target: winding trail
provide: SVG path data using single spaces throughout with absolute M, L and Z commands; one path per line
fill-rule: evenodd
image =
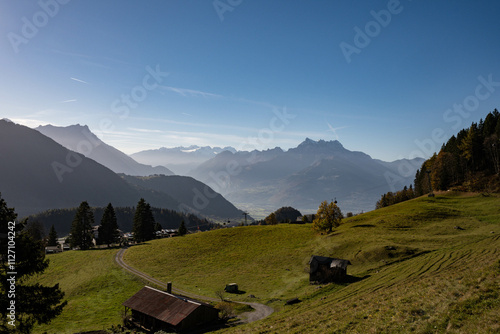
M 253 311 L 240 314 L 239 317 L 241 323 L 249 323 L 263 319 L 275 312 L 273 308 L 259 303 L 241 302 L 236 302 L 239 303 L 248 305 L 255 309 Z M 129 265 L 124 262 L 123 256 L 128 247 L 124 247 L 118 251 L 115 257 L 115 261 L 124 269 L 141 278 L 165 289 L 167 289 L 167 284 L 150 276 L 143 272 Z M 193 294 L 189 292 L 172 287 L 172 292 L 189 298 L 208 301 L 216 302 L 220 299 Z

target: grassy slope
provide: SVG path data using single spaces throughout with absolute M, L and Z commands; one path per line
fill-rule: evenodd
M 37 281 L 48 285 L 52 285 L 57 282 L 65 293 L 65 299 L 69 302 L 62 314 L 48 325 L 39 326 L 35 327 L 35 333 L 74 333 L 81 331 L 98 330 L 108 328 L 112 325 L 121 324 L 123 308 L 122 303 L 142 287 L 143 283 L 114 263 L 114 256 L 118 249 L 108 250 L 72 251 L 48 256 L 50 263 L 49 268 L 44 274 L 37 277 Z
M 430 198 L 425 197 L 368 213 L 349 219 L 331 235 L 315 235 L 309 225 L 296 226 L 284 225 L 226 229 L 175 239 L 153 241 L 145 245 L 131 248 L 125 258 L 127 262 L 160 279 L 173 281 L 176 287 L 211 296 L 226 283 L 236 282 L 246 294 L 230 296 L 236 300 L 253 300 L 247 296 L 252 294 L 278 308 L 278 312 L 263 322 L 227 330 L 231 332 L 342 332 L 406 332 L 413 329 L 419 332 L 442 330 L 466 332 L 468 328 L 475 332 L 479 328 L 500 328 L 500 318 L 499 287 L 490 287 L 500 276 L 498 262 L 500 243 L 500 198 L 475 195 L 460 195 L 448 194 Z M 307 263 L 312 254 L 350 259 L 353 265 L 348 268 L 349 274 L 362 280 L 346 285 L 331 284 L 324 287 L 312 286 L 308 284 Z M 498 307 L 491 309 L 487 307 L 476 317 L 474 303 L 483 303 L 482 292 Z M 299 296 L 304 302 L 295 306 L 283 306 L 283 300 Z M 469 305 L 473 310 L 463 310 L 463 305 Z
M 447 330 L 462 333 L 500 331 L 500 290 L 498 283 L 500 276 L 499 254 L 500 246 L 500 198 L 475 195 L 447 195 L 434 198 L 421 198 L 347 219 L 332 235 L 317 235 L 306 225 L 258 226 L 218 230 L 177 238 L 157 240 L 130 248 L 125 255 L 125 260 L 130 264 L 161 280 L 172 281 L 175 287 L 212 297 L 227 283 L 237 282 L 244 295 L 226 295 L 235 300 L 259 301 L 276 307 L 277 312 L 266 320 L 225 330 L 229 332 L 263 333 L 286 332 L 298 333 L 359 332 L 443 332 Z M 50 328 L 49 332 L 68 333 L 78 330 L 101 329 L 120 322 L 121 303 L 140 288 L 141 284 L 113 264 L 114 250 L 73 252 L 51 256 L 51 267 L 41 279 L 46 282 L 60 282 L 70 303 L 62 315 L 49 326 L 38 328 L 39 332 Z M 347 272 L 355 278 L 351 284 L 317 286 L 308 284 L 308 260 L 312 254 L 344 258 L 352 260 Z M 291 306 L 284 306 L 283 300 L 300 296 L 301 303 Z M 258 298 L 248 298 L 251 293 Z

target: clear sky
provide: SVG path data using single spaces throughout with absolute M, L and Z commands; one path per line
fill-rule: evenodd
M 296 146 L 306 138 L 330 140 L 337 139 L 348 149 L 362 151 L 376 158 L 389 161 L 405 157 L 426 156 L 439 148 L 444 140 L 500 106 L 500 1 L 439 1 L 409 0 L 393 1 L 217 0 L 213 1 L 177 0 L 119 1 L 75 0 L 1 1 L 0 5 L 0 116 L 31 127 L 48 123 L 60 126 L 86 124 L 106 142 L 129 154 L 145 149 L 191 145 L 232 146 L 241 149 L 291 148 Z

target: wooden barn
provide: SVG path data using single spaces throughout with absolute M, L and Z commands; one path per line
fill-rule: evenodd
M 349 260 L 319 256 L 312 256 L 309 262 L 310 268 L 310 282 L 321 283 L 337 282 L 341 282 L 345 280 L 347 276 L 347 266 L 351 264 Z
M 219 311 L 210 305 L 145 286 L 133 296 L 123 303 L 127 310 L 131 310 L 132 320 L 135 324 L 152 331 L 165 330 L 181 331 L 194 328 L 211 322 L 217 320 Z

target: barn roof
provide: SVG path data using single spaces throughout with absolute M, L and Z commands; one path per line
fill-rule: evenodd
M 346 269 L 348 265 L 351 265 L 351 261 L 342 259 L 327 257 L 321 256 L 317 256 L 313 255 L 310 260 L 309 262 L 310 266 L 314 261 L 315 263 L 325 265 L 329 265 L 331 269 L 332 268 L 339 268 Z
M 211 307 L 206 304 L 171 294 L 146 286 L 134 295 L 123 303 L 123 305 L 131 309 L 155 318 L 159 320 L 170 324 L 176 326 L 189 316 L 195 310 L 200 307 Z

